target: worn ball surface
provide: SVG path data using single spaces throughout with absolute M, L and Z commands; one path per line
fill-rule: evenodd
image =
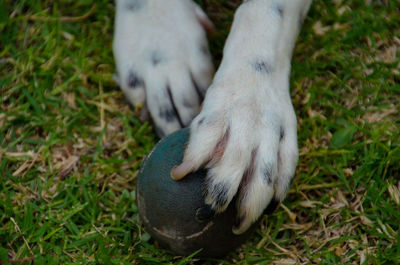
M 189 129 L 184 129 L 168 136 L 159 142 L 153 149 L 143 163 L 139 173 L 136 193 L 139 213 L 140 218 L 146 229 L 160 245 L 179 255 L 189 255 L 202 248 L 197 256 L 206 257 L 221 257 L 240 245 L 250 233 L 249 231 L 239 236 L 232 233 L 232 227 L 235 221 L 236 214 L 235 205 L 233 201 L 226 211 L 217 215 L 210 220 L 202 222 L 195 219 L 197 209 L 204 206 L 203 187 L 203 181 L 206 175 L 206 170 L 201 170 L 191 173 L 179 181 L 174 181 L 170 176 L 171 169 L 182 162 L 184 149 L 189 137 Z

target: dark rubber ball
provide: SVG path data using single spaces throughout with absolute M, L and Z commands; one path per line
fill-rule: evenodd
M 203 184 L 206 174 L 206 170 L 201 170 L 191 173 L 179 181 L 174 181 L 170 176 L 171 169 L 182 162 L 184 149 L 189 137 L 189 129 L 184 129 L 168 136 L 160 141 L 153 149 L 143 163 L 139 173 L 136 193 L 140 219 L 151 236 L 160 243 L 160 245 L 176 254 L 187 256 L 202 248 L 197 256 L 204 257 L 221 257 L 240 245 L 251 232 L 249 231 L 239 236 L 232 233 L 232 227 L 235 222 L 236 217 L 235 202 L 233 201 L 225 212 L 216 215 L 209 220 L 201 221 L 196 219 L 196 211 L 204 205 Z

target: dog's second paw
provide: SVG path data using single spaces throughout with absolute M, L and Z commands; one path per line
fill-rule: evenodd
M 117 0 L 114 42 L 113 47 L 117 70 L 116 79 L 128 100 L 135 107 L 142 110 L 142 117 L 149 113 L 155 125 L 157 132 L 161 137 L 181 128 L 189 125 L 194 116 L 198 114 L 201 102 L 211 81 L 214 70 L 207 44 L 205 29 L 210 29 L 212 25 L 203 12 L 197 5 L 190 1 L 178 0 L 161 1 L 153 0 Z
M 237 194 L 238 221 L 232 232 L 239 234 L 247 230 L 253 222 L 257 220 L 264 210 L 271 211 L 284 199 L 294 174 L 298 158 L 296 117 L 291 103 L 288 91 L 280 92 L 273 82 L 269 82 L 262 78 L 258 78 L 256 74 L 245 74 L 241 72 L 234 77 L 230 76 L 224 81 L 218 80 L 209 88 L 202 111 L 193 121 L 191 127 L 191 134 L 182 165 L 177 166 L 171 173 L 174 179 L 179 179 L 203 166 L 209 169 L 205 185 L 205 199 L 206 207 L 198 211 L 198 220 L 207 219 L 214 214 L 225 210 L 233 198 Z

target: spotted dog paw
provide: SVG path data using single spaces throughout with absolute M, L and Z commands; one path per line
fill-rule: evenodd
M 214 83 L 208 90 L 202 111 L 193 121 L 191 125 L 191 135 L 182 164 L 174 168 L 171 174 L 174 179 L 179 180 L 190 172 L 205 166 L 208 170 L 205 185 L 205 197 L 206 207 L 198 210 L 198 219 L 203 220 L 225 210 L 233 198 L 237 193 L 238 225 L 232 229 L 234 233 L 239 234 L 247 230 L 250 226 L 266 210 L 270 213 L 285 197 L 294 174 L 298 158 L 296 117 L 288 93 L 279 93 L 273 88 L 271 83 L 258 77 L 257 71 L 265 71 L 265 66 L 256 63 L 254 76 L 237 73 L 238 78 Z
M 191 135 L 184 156 L 183 162 L 171 171 L 172 178 L 179 180 L 189 173 L 203 167 L 208 169 L 204 186 L 206 206 L 197 210 L 197 218 L 201 221 L 225 210 L 236 195 L 237 225 L 232 229 L 235 234 L 243 233 L 255 222 L 264 211 L 272 212 L 285 197 L 295 172 L 298 156 L 296 116 L 290 99 L 289 86 L 290 63 L 292 51 L 299 31 L 299 23 L 304 17 L 310 5 L 311 0 L 253 0 L 244 2 L 236 12 L 231 31 L 225 45 L 223 59 L 205 98 L 202 111 L 191 123 Z
M 129 102 L 138 109 L 141 109 L 141 115 L 144 119 L 148 113 L 155 124 L 157 132 L 161 137 L 189 125 L 194 116 L 198 114 L 200 105 L 211 80 L 214 70 L 208 47 L 205 30 L 212 28 L 212 24 L 200 8 L 194 2 L 182 0 L 116 0 L 116 16 L 113 48 L 117 71 L 116 80 Z

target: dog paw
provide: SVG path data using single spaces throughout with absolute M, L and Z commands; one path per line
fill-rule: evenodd
M 217 76 L 207 93 L 202 111 L 193 121 L 191 125 L 191 136 L 185 152 L 182 164 L 174 168 L 170 175 L 175 179 L 179 180 L 189 173 L 203 167 L 207 168 L 208 172 L 205 183 L 205 209 L 199 209 L 197 218 L 201 220 L 224 211 L 235 196 L 238 210 L 237 226 L 233 227 L 233 233 L 240 234 L 247 230 L 259 217 L 265 211 L 272 212 L 285 197 L 293 177 L 298 159 L 297 134 L 297 125 L 295 113 L 290 99 L 288 89 L 282 90 L 273 82 L 267 80 L 258 73 L 253 74 L 241 71 L 234 75 L 227 75 Z
M 212 78 L 214 69 L 208 47 L 205 30 L 212 30 L 212 24 L 200 8 L 194 3 L 190 1 L 178 0 L 161 1 L 153 0 L 116 0 L 116 16 L 113 49 L 117 71 L 116 79 L 127 99 L 136 109 L 141 110 L 141 117 L 150 116 L 160 137 L 189 125 L 194 116 L 198 114 L 201 103 Z

